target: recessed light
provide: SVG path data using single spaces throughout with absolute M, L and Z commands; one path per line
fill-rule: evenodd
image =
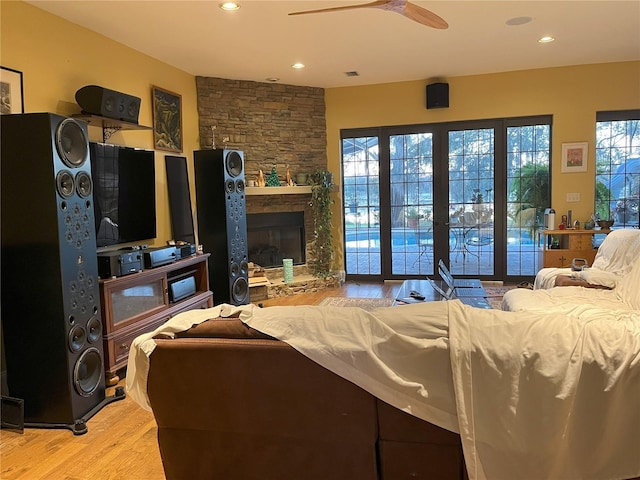
M 305 64 L 301 63 L 295 63 L 291 65 L 292 68 L 297 69 L 301 69 L 305 68 Z
M 356 71 L 349 71 L 345 72 L 345 75 L 349 77 L 354 77 L 359 76 L 359 73 Z
M 523 16 L 521 17 L 515 17 L 508 20 L 505 23 L 510 26 L 516 26 L 525 24 L 529 23 L 534 19 L 531 17 L 527 16 Z
M 234 2 L 225 2 L 220 4 L 219 3 L 219 8 L 226 11 L 233 11 L 237 10 L 241 7 L 238 3 Z
M 539 43 L 550 43 L 556 40 L 555 39 L 553 36 L 544 36 L 539 39 L 538 40 Z
M 267 80 L 266 81 L 270 82 L 274 83 L 272 82 L 277 82 L 281 79 L 278 77 L 269 77 L 265 79 Z

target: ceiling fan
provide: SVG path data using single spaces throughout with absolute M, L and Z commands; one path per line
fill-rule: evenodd
M 289 13 L 289 15 L 296 15 L 336 11 L 343 10 L 367 8 L 375 8 L 398 13 L 423 25 L 438 29 L 444 29 L 448 28 L 448 23 L 443 19 L 434 13 L 420 6 L 413 4 L 406 0 L 379 0 L 364 4 L 344 6 L 297 12 Z

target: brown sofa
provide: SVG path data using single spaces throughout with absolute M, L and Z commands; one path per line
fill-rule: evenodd
M 280 480 L 467 479 L 459 435 L 430 424 L 384 403 L 357 386 L 313 362 L 286 344 L 246 326 L 237 319 L 215 318 L 181 333 L 174 339 L 157 339 L 157 346 L 151 355 L 148 382 L 148 395 L 158 427 L 158 441 L 167 479 Z

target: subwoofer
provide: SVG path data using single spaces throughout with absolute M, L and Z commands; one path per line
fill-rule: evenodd
M 2 323 L 8 392 L 2 393 L 24 400 L 24 422 L 26 426 L 66 427 L 78 435 L 87 432 L 86 421 L 111 399 L 106 399 L 103 354 L 103 344 L 93 207 L 92 184 L 86 123 L 77 120 L 46 113 L 0 116 L 1 146 L 1 230 L 2 266 L 1 273 Z
M 139 115 L 141 98 L 137 97 L 95 85 L 88 85 L 78 90 L 75 95 L 76 100 L 84 113 L 92 114 L 137 124 Z
M 225 303 L 240 305 L 249 303 L 248 260 L 244 166 L 243 151 L 224 149 L 222 150 L 200 150 L 194 152 L 197 218 L 199 243 L 203 245 L 203 250 L 211 253 L 209 264 L 209 280 L 216 304 Z

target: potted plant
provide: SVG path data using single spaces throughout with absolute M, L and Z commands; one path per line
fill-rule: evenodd
M 409 208 L 406 213 L 405 216 L 407 220 L 407 225 L 408 227 L 413 229 L 417 229 L 419 225 L 419 221 L 421 217 L 417 209 L 413 208 Z
M 333 241 L 331 230 L 332 213 L 331 208 L 333 201 L 330 197 L 331 191 L 333 187 L 333 177 L 332 173 L 326 170 L 320 169 L 310 175 L 308 180 L 311 185 L 312 192 L 310 205 L 313 213 L 314 232 L 314 241 L 311 248 L 314 258 L 311 265 L 313 275 L 319 278 L 328 278 L 331 274 L 331 268 L 333 257 Z
M 539 165 L 529 164 L 522 167 L 519 178 L 515 178 L 511 184 L 509 190 L 509 198 L 515 199 L 514 205 L 516 206 L 515 210 L 511 214 L 517 225 L 528 228 L 530 232 L 531 238 L 533 238 L 538 227 L 544 224 L 544 210 L 550 205 L 550 188 L 548 166 L 544 165 Z

